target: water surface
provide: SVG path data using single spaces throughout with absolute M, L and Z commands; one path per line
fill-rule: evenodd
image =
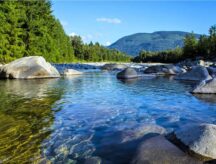
M 137 80 L 123 81 L 117 80 L 114 73 L 101 72 L 97 72 L 69 78 L 34 80 L 0 80 L 0 125 L 0 162 L 11 163 L 30 163 L 34 161 L 36 163 L 84 163 L 88 161 L 95 163 L 102 160 L 105 163 L 127 163 L 132 157 L 134 150 L 133 144 L 122 144 L 121 141 L 124 132 L 148 124 L 160 125 L 170 131 L 174 130 L 187 123 L 201 122 L 216 123 L 216 95 L 191 95 L 188 91 L 192 88 L 194 84 L 175 81 L 170 78 L 142 78 Z

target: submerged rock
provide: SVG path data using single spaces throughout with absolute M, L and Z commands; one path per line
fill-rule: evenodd
M 141 144 L 134 159 L 133 158 L 132 164 L 175 164 L 173 163 L 180 164 L 200 164 L 202 163 L 198 161 L 193 159 L 183 152 L 178 148 L 162 136 L 156 136 L 145 141 Z
M 151 66 L 144 70 L 144 73 L 150 74 L 154 74 L 169 75 L 174 75 L 178 74 L 183 73 L 183 69 L 180 68 L 180 67 L 172 65 L 158 65 L 154 66 Z
M 216 125 L 212 124 L 191 124 L 193 125 L 184 126 L 178 130 L 174 132 L 176 138 L 191 151 L 196 154 L 200 156 L 212 159 L 216 159 Z
M 136 70 L 132 68 L 126 68 L 126 69 L 118 73 L 117 76 L 118 79 L 131 79 L 139 77 L 138 76 L 138 74 Z
M 84 73 L 73 69 L 65 69 L 63 73 L 64 76 L 79 75 L 83 74 Z
M 204 81 L 199 84 L 199 85 L 194 88 L 196 89 L 193 89 L 192 93 L 201 94 L 216 94 L 216 78 L 213 79 L 208 81 Z
M 123 133 L 122 134 L 121 139 L 121 143 L 123 143 L 139 139 L 145 137 L 149 137 L 153 136 L 166 134 L 166 129 L 160 126 L 152 124 L 145 124 L 143 125 L 130 130 L 126 131 Z
M 114 70 L 122 70 L 127 68 L 128 67 L 124 64 L 104 64 L 106 65 L 102 66 L 102 69 L 105 70 L 113 71 Z
M 20 79 L 24 79 L 43 78 L 53 78 L 60 77 L 60 75 L 56 68 L 51 65 L 50 63 L 46 62 L 44 58 L 39 56 L 31 56 L 29 57 L 24 57 L 16 60 L 10 63 L 5 65 L 0 68 L 0 78 Z
M 211 77 L 208 72 L 208 71 L 205 67 L 199 66 L 195 66 L 197 67 L 194 67 L 189 71 L 185 73 L 179 75 L 175 77 L 176 80 L 180 80 L 195 81 L 200 81 L 207 80 L 211 79 Z
M 84 164 L 101 164 L 102 163 L 102 159 L 98 157 L 90 157 L 86 159 L 85 160 Z

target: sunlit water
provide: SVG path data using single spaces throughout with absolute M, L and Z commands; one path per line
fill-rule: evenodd
M 142 78 L 137 80 L 127 81 L 123 81 L 117 80 L 114 73 L 100 72 L 67 78 L 38 80 L 0 80 L 0 163 L 69 163 L 86 163 L 84 162 L 96 163 L 102 160 L 105 163 L 127 163 L 132 157 L 134 152 L 133 147 L 121 144 L 121 136 L 124 132 L 146 124 L 156 124 L 165 128 L 170 132 L 187 123 L 200 122 L 216 123 L 216 95 L 198 96 L 191 95 L 188 91 L 194 86 L 189 83 L 182 83 L 175 81 L 170 78 Z

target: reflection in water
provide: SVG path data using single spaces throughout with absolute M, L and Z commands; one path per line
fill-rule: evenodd
M 1 130 L 0 139 L 0 162 L 7 163 L 24 163 L 39 162 L 42 160 L 41 153 L 41 144 L 44 139 L 48 137 L 51 132 L 50 126 L 52 125 L 54 117 L 52 110 L 52 104 L 60 98 L 60 90 L 57 95 L 57 93 L 51 90 L 48 90 L 48 85 L 55 84 L 52 82 L 58 82 L 55 80 L 16 80 L 1 81 L 0 108 L 0 132 Z
M 102 72 L 67 78 L 44 80 L 22 80 L 0 81 L 0 132 L 0 163 L 32 163 L 32 161 L 47 163 L 85 163 L 85 161 L 94 161 L 94 163 L 101 161 L 117 163 L 127 163 L 129 158 L 131 158 L 131 149 L 135 153 L 133 145 L 138 144 L 132 137 L 131 133 L 124 133 L 144 124 L 155 124 L 165 127 L 169 132 L 184 124 L 196 122 L 205 122 L 212 123 L 216 122 L 216 103 L 206 103 L 206 101 L 201 101 L 188 92 L 194 85 L 190 83 L 184 83 L 161 77 L 155 79 L 151 79 L 143 77 L 131 82 L 131 81 L 125 83 L 116 79 L 115 73 Z M 130 142 L 122 144 L 119 139 L 119 134 L 131 139 Z
M 46 96 L 47 92 L 49 88 L 53 88 L 51 87 L 56 84 L 56 82 L 60 79 L 33 79 L 29 80 L 1 80 L 0 83 L 1 92 L 6 92 L 4 93 L 20 96 L 23 98 L 38 98 Z
M 200 100 L 205 102 L 210 103 L 216 104 L 216 95 L 214 94 L 194 94 L 194 96 Z
M 131 79 L 117 79 L 126 84 L 132 84 L 137 82 L 138 78 L 135 78 Z

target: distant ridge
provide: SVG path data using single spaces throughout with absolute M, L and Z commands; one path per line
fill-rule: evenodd
M 121 38 L 114 43 L 109 46 L 109 48 L 119 50 L 133 56 L 137 56 L 141 50 L 152 51 L 160 51 L 169 49 L 173 49 L 177 47 L 182 47 L 183 45 L 183 40 L 185 36 L 185 35 L 189 34 L 188 32 L 178 31 L 156 31 L 158 32 L 148 33 L 138 33 L 123 37 L 124 38 Z M 200 34 L 195 34 L 196 37 L 199 38 Z

